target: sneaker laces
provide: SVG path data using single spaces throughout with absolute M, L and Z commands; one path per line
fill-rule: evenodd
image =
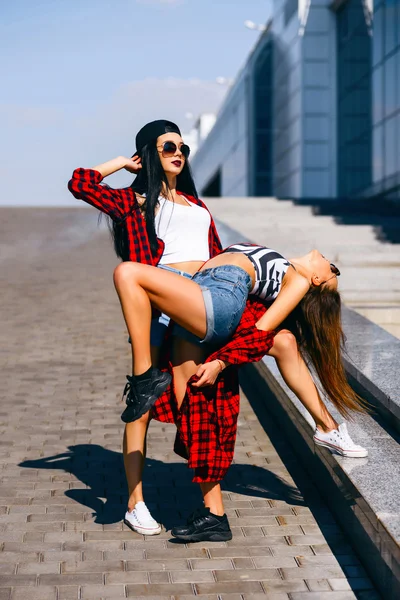
M 135 402 L 135 397 L 133 393 L 133 389 L 132 385 L 133 383 L 132 379 L 128 375 L 127 378 L 127 382 L 125 385 L 124 390 L 122 396 L 122 402 L 124 399 L 126 395 L 126 399 L 125 401 L 127 405 L 131 405 Z
M 210 510 L 206 507 L 202 507 L 195 509 L 195 510 L 187 519 L 188 524 L 194 523 L 197 520 L 209 515 Z
M 359 447 L 353 441 L 350 436 L 348 432 L 346 423 L 344 423 L 338 426 L 339 436 L 339 437 L 347 446 L 351 448 L 354 448 Z
M 137 522 L 139 525 L 139 521 L 135 507 L 132 511 L 127 511 L 130 518 L 131 518 Z
M 136 510 L 132 511 L 133 517 L 136 522 L 136 523 L 140 525 L 140 521 Z
M 145 504 L 143 500 L 142 502 L 136 504 L 135 509 L 138 515 L 146 520 L 154 520 L 146 504 Z

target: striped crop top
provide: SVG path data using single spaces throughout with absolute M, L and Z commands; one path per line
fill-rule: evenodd
M 280 254 L 273 250 L 267 247 L 243 243 L 233 245 L 225 249 L 223 252 L 232 253 L 241 253 L 247 256 L 254 266 L 255 272 L 255 284 L 253 288 L 250 292 L 250 295 L 255 295 L 261 299 L 271 301 L 276 298 L 280 290 L 284 276 L 290 265 L 289 261 Z

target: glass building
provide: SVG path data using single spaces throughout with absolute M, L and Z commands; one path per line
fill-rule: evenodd
M 262 196 L 270 195 L 285 198 L 398 197 L 400 190 L 400 0 L 376 0 L 373 10 L 371 0 L 274 0 L 273 16 L 232 87 L 218 115 L 213 128 L 194 158 L 193 167 L 198 186 L 203 195 Z
M 400 198 L 400 4 L 399 0 L 375 0 L 373 20 L 372 67 L 372 186 L 366 190 L 364 195 L 385 197 L 395 199 Z
M 356 193 L 371 185 L 372 179 L 372 105 L 371 66 L 372 38 L 370 34 L 370 26 L 365 16 L 365 7 L 360 1 L 351 0 L 341 5 L 336 12 L 337 66 L 337 170 L 338 177 L 337 186 L 337 192 L 340 197 L 345 197 Z

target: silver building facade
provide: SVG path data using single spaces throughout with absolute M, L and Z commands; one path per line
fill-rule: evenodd
M 372 56 L 372 186 L 365 191 L 364 195 L 380 196 L 395 200 L 400 199 L 400 4 L 399 0 L 375 0 L 374 12 Z
M 231 89 L 220 111 L 213 129 L 195 156 L 193 167 L 199 189 L 204 195 L 261 196 L 271 195 L 284 198 L 332 198 L 385 195 L 396 198 L 400 184 L 400 0 L 376 0 L 373 11 L 369 0 L 275 0 L 273 16 Z

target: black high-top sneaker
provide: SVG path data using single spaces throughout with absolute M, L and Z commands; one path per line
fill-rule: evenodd
M 189 517 L 186 525 L 178 526 L 172 528 L 171 533 L 176 538 L 186 542 L 211 541 L 227 541 L 232 539 L 232 534 L 226 514 L 220 517 L 211 513 L 209 508 L 203 507 L 196 510 Z
M 143 380 L 138 380 L 133 376 L 127 376 L 128 383 L 125 386 L 123 396 L 127 395 L 126 400 L 127 407 L 122 413 L 121 418 L 123 422 L 128 423 L 135 421 L 150 410 L 157 400 L 170 385 L 172 378 L 169 373 L 163 372 L 156 368 L 152 368 L 149 377 Z

